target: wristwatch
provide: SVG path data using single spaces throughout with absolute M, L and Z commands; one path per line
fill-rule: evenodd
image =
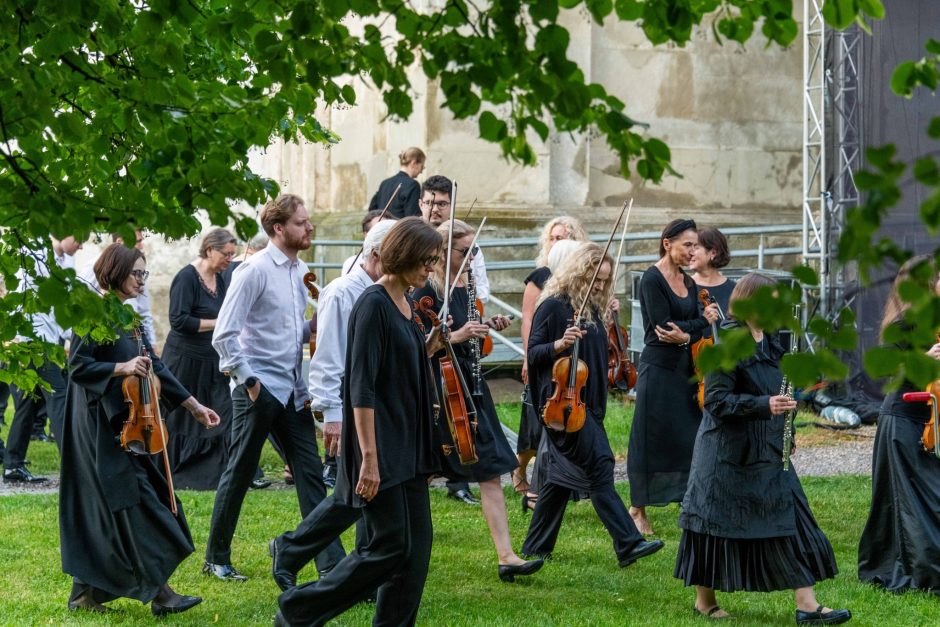
M 246 388 L 253 388 L 258 381 L 258 377 L 250 376 L 245 380 L 245 384 Z

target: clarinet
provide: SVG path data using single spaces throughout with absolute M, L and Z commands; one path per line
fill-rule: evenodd
M 472 396 L 477 397 L 482 397 L 483 383 L 481 360 L 482 354 L 482 339 L 478 338 L 472 338 L 470 342 L 472 361 L 472 383 L 473 385 Z M 468 295 L 468 313 L 467 317 L 469 322 L 480 322 L 480 313 L 476 307 L 476 301 L 475 282 L 471 272 L 468 267 L 467 293 Z
M 783 468 L 784 472 L 789 470 L 791 450 L 793 445 L 793 422 L 796 412 L 795 408 L 794 410 L 789 410 L 785 413 L 784 422 L 783 447 L 782 458 Z M 792 398 L 794 388 L 792 383 L 786 375 L 781 382 L 780 395 Z M 798 339 L 795 335 L 791 337 L 791 354 L 797 352 Z

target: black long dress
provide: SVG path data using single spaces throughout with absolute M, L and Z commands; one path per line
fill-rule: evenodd
M 442 475 L 452 481 L 483 482 L 513 471 L 518 466 L 518 462 L 503 432 L 490 391 L 485 380 L 481 380 L 479 395 L 471 395 L 477 411 L 477 427 L 475 433 L 474 443 L 479 462 L 463 466 L 455 452 L 442 456 Z M 452 290 L 449 312 L 453 319 L 452 332 L 461 329 L 468 321 L 468 293 L 466 287 L 457 287 Z M 453 350 L 464 378 L 471 390 L 475 390 L 472 373 L 473 361 L 470 341 L 453 345 Z M 443 413 L 436 424 L 436 437 L 440 444 L 453 445 L 453 439 Z M 419 301 L 424 295 L 435 299 L 434 310 L 440 312 L 443 302 L 429 282 L 425 287 L 415 291 L 414 298 Z M 435 372 L 440 373 L 439 361 L 443 351 L 435 356 Z M 431 322 L 422 316 L 426 327 Z
M 685 493 L 695 438 L 702 416 L 696 400 L 697 389 L 689 346 L 682 346 L 660 342 L 655 331 L 656 324 L 667 329 L 670 321 L 691 336 L 691 342 L 698 340 L 708 323 L 699 313 L 695 285 L 691 278 L 683 275 L 688 294 L 681 298 L 672 290 L 659 268 L 654 265 L 645 271 L 641 279 L 639 297 L 643 322 L 645 347 L 640 357 L 636 388 L 636 397 L 627 458 L 631 502 L 632 506 L 660 505 L 681 501 Z
M 527 451 L 533 451 L 538 449 L 542 431 L 541 421 L 532 403 L 530 387 L 527 383 L 524 388 L 519 430 L 516 451 L 520 453 Z M 540 291 L 544 290 L 544 286 L 551 275 L 549 267 L 539 267 L 528 275 L 524 281 L 526 285 L 531 283 L 538 287 Z
M 696 439 L 690 476 L 678 524 L 683 529 L 674 574 L 688 586 L 699 585 L 722 591 L 765 591 L 804 588 L 838 573 L 832 547 L 815 521 L 793 465 L 784 472 L 782 458 L 785 416 L 770 415 L 769 397 L 779 394 L 782 377 L 777 365 L 784 352 L 775 338 L 763 338 L 755 355 L 741 362 L 732 373 L 707 374 L 704 415 Z M 737 326 L 731 320 L 725 326 Z
M 923 391 L 907 381 L 900 389 L 887 395 L 882 406 L 873 451 L 872 494 L 871 509 L 859 544 L 858 573 L 860 581 L 873 583 L 893 592 L 901 592 L 908 589 L 923 589 L 940 596 L 940 459 L 936 458 L 933 451 L 924 451 L 921 442 L 924 425 L 930 418 L 931 409 L 924 403 L 906 403 L 901 399 L 905 392 Z
M 228 377 L 219 371 L 219 356 L 212 346 L 212 330 L 199 332 L 200 319 L 216 319 L 227 290 L 221 273 L 216 273 L 216 292 L 212 293 L 201 280 L 195 267 L 188 264 L 174 277 L 170 291 L 170 318 L 171 328 L 164 347 L 163 360 L 171 372 L 207 406 L 215 410 L 220 418 L 219 426 L 209 431 L 199 425 L 183 407 L 167 413 L 166 417 L 170 440 L 168 448 L 175 485 L 178 489 L 215 490 L 228 461 L 228 451 L 231 439 L 232 403 Z
M 99 603 L 125 596 L 147 603 L 153 599 L 178 566 L 195 549 L 180 501 L 177 497 L 178 517 L 170 511 L 167 486 L 159 457 L 139 456 L 123 451 L 117 438 L 128 412 L 121 388 L 123 377 L 112 377 L 115 364 L 128 361 L 138 355 L 137 342 L 122 330 L 114 343 L 100 345 L 89 336 L 80 338 L 70 357 L 70 370 L 61 458 L 61 480 L 59 496 L 59 514 L 62 567 L 64 572 L 74 577 L 73 595 L 81 586 L 93 588 L 94 599 Z M 162 386 L 162 399 L 173 408 L 190 396 L 159 359 L 154 357 L 152 367 Z

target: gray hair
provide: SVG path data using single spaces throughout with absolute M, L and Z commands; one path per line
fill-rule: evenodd
M 363 244 L 363 249 L 362 254 L 364 258 L 368 257 L 373 251 L 377 254 L 381 254 L 381 244 L 387 234 L 392 228 L 396 224 L 396 220 L 387 219 L 383 219 L 373 226 L 366 235 Z
M 221 251 L 225 245 L 231 243 L 236 244 L 237 240 L 228 230 L 221 228 L 216 228 L 205 234 L 201 242 L 199 250 L 199 257 L 203 258 L 207 258 L 208 250 L 212 249 Z
M 262 249 L 266 247 L 268 243 L 270 238 L 264 231 L 259 229 L 258 233 L 248 242 L 247 246 L 252 250 L 257 251 Z
M 580 246 L 584 242 L 572 239 L 557 241 L 547 255 L 547 266 L 554 274 L 565 259 Z

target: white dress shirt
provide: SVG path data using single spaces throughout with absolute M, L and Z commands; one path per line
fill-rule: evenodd
M 142 291 L 137 297 L 126 300 L 124 303 L 130 306 L 141 318 L 141 323 L 146 336 L 152 346 L 156 346 L 157 340 L 151 310 L 151 300 L 149 295 L 148 284 L 145 283 Z M 101 289 L 94 272 L 94 266 L 97 261 L 97 258 L 84 266 L 77 276 L 98 293 L 101 293 Z
M 70 330 L 63 329 L 57 322 L 52 312 L 46 313 L 35 313 L 30 315 L 34 331 L 38 337 L 49 343 L 62 344 L 71 336 Z M 48 254 L 46 250 L 35 251 L 23 250 L 24 254 L 34 257 L 35 263 L 35 277 L 50 277 L 50 272 L 48 265 Z M 21 293 L 37 289 L 34 276 L 28 274 L 21 268 L 17 273 L 19 284 L 16 291 Z M 64 254 L 60 256 L 54 256 L 54 262 L 62 269 L 75 268 L 74 256 Z M 19 340 L 26 341 L 33 338 L 18 336 Z
M 302 344 L 310 338 L 309 326 L 304 317 L 307 305 L 306 292 L 302 279 L 307 267 L 296 259 L 292 261 L 273 243 L 237 266 L 219 313 L 211 342 L 220 357 L 220 370 L 230 373 L 232 387 L 243 383 L 250 377 L 257 377 L 267 390 L 285 407 L 292 393 L 296 410 L 302 409 L 307 396 L 307 388 L 302 379 Z
M 365 289 L 372 285 L 373 281 L 360 264 L 356 264 L 350 271 L 329 283 L 319 295 L 317 314 L 317 346 L 310 363 L 309 376 L 309 389 L 313 410 L 323 412 L 324 422 L 342 422 L 343 404 L 341 396 L 342 383 L 345 366 L 348 321 L 354 305 Z

